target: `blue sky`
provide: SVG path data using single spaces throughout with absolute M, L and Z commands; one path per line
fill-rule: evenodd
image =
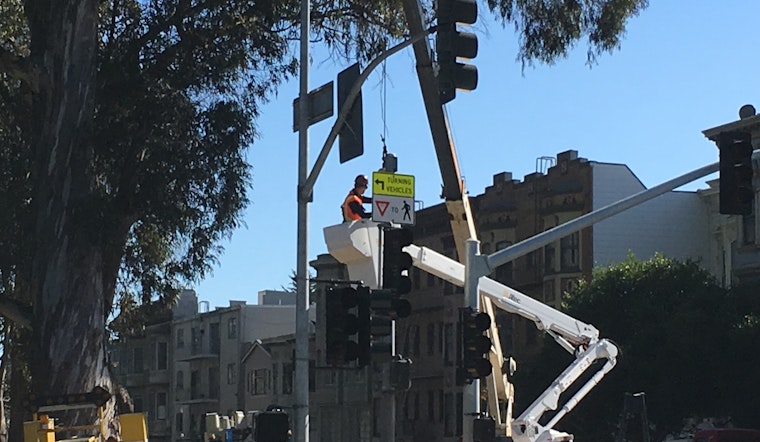
M 523 70 L 517 58 L 517 37 L 512 27 L 502 28 L 482 6 L 474 28 L 479 40 L 479 55 L 471 62 L 478 67 L 479 83 L 475 92 L 459 94 L 446 106 L 462 172 L 470 195 L 480 195 L 491 182 L 494 174 L 509 170 L 517 180 L 536 170 L 537 158 L 573 149 L 588 160 L 626 164 L 648 188 L 718 160 L 717 148 L 700 131 L 738 119 L 738 108 L 748 103 L 760 108 L 758 81 L 757 19 L 760 15 L 760 2 L 753 0 L 705 0 L 651 1 L 650 7 L 630 21 L 620 50 L 602 56 L 591 69 L 586 64 L 586 47 L 582 42 L 569 56 L 551 66 L 539 65 Z M 212 274 L 195 287 L 200 299 L 210 301 L 212 307 L 228 305 L 228 300 L 243 300 L 255 304 L 259 290 L 287 287 L 296 264 L 298 135 L 292 132 L 292 101 L 298 94 L 298 79 L 282 86 L 277 96 L 265 107 L 257 124 L 260 135 L 247 154 L 253 169 L 252 203 L 245 212 L 246 227 L 237 230 L 229 241 L 224 241 L 225 252 Z M 383 77 L 378 69 L 363 86 L 365 155 L 340 165 L 336 145 L 316 182 L 313 201 L 309 206 L 309 261 L 326 252 L 321 228 L 341 222 L 339 207 L 356 174 L 370 174 L 381 167 L 383 133 L 389 150 L 399 158 L 398 173 L 415 175 L 418 207 L 439 204 L 441 180 L 410 48 L 388 59 Z M 332 80 L 346 67 L 324 57 L 318 45 L 312 45 L 310 90 Z M 312 126 L 309 131 L 311 170 L 335 117 Z M 697 190 L 712 176 L 695 182 L 682 189 Z

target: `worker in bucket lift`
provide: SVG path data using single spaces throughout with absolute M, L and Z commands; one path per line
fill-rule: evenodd
M 358 175 L 355 179 L 353 189 L 350 190 L 341 207 L 344 222 L 348 222 L 356 220 L 371 218 L 371 213 L 366 212 L 362 204 L 372 204 L 372 198 L 364 196 L 364 193 L 368 186 L 368 178 L 364 175 Z

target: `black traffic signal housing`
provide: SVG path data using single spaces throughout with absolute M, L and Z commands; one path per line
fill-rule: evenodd
M 490 375 L 493 369 L 489 357 L 492 340 L 483 334 L 491 325 L 491 317 L 487 314 L 468 307 L 460 309 L 459 332 L 461 353 L 457 370 L 457 384 L 471 383 L 476 379 L 482 379 Z
M 720 183 L 719 198 L 720 214 L 747 215 L 752 214 L 754 201 L 752 155 L 753 149 L 751 141 L 751 134 L 747 132 L 721 132 L 718 140 L 719 156 L 719 179 Z
M 288 414 L 280 410 L 274 410 L 257 413 L 254 418 L 254 440 L 258 442 L 286 442 L 290 440 L 290 431 L 289 418 Z
M 455 98 L 457 89 L 472 91 L 477 87 L 478 78 L 477 67 L 458 62 L 457 58 L 471 59 L 477 56 L 478 48 L 477 36 L 473 33 L 457 31 L 457 23 L 472 24 L 477 21 L 477 4 L 475 0 L 437 0 L 437 20 L 436 53 L 438 68 L 438 87 L 441 104 L 447 103 Z
M 404 228 L 397 228 L 395 229 L 385 229 L 383 239 L 382 274 L 382 288 L 388 290 L 394 290 L 397 296 L 401 296 L 407 294 L 411 291 L 411 280 L 408 274 L 412 266 L 412 257 L 407 253 L 403 251 L 403 248 L 413 243 L 413 235 L 411 230 Z
M 353 339 L 359 329 L 359 321 L 357 315 L 353 313 L 353 309 L 358 305 L 359 295 L 357 288 L 347 287 L 328 287 L 326 291 L 326 308 L 325 312 L 326 318 L 325 322 L 326 332 L 326 361 L 332 365 L 341 365 L 356 360 L 359 356 L 359 343 Z
M 390 357 L 393 353 L 394 325 L 394 320 L 408 317 L 411 312 L 411 305 L 409 301 L 401 298 L 392 290 L 383 289 L 371 290 L 365 287 L 360 292 L 358 308 L 359 322 L 358 342 L 359 346 L 359 366 L 370 365 L 373 354 L 384 354 Z

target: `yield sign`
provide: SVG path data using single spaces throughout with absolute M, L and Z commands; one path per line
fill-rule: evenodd
M 387 222 L 401 224 L 414 225 L 415 221 L 414 204 L 413 198 L 384 195 L 373 196 L 373 202 L 372 221 L 377 222 Z
M 389 205 L 389 201 L 375 201 L 376 205 L 381 216 L 384 216 L 387 209 Z

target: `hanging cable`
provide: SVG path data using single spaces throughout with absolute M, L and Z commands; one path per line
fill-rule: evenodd
M 381 140 L 383 145 L 383 159 L 387 153 L 386 139 L 387 133 L 387 121 L 386 117 L 387 103 L 387 80 L 386 61 L 383 61 L 381 75 L 382 75 L 381 84 L 381 117 L 383 125 L 383 132 L 381 136 Z
M 386 141 L 388 129 L 387 124 L 387 79 L 386 62 L 383 61 L 382 69 L 381 90 L 381 117 L 383 124 L 383 132 L 381 136 L 382 146 L 382 156 L 381 160 L 382 165 L 381 170 L 391 173 L 395 173 L 397 170 L 397 161 L 396 156 L 388 152 Z

